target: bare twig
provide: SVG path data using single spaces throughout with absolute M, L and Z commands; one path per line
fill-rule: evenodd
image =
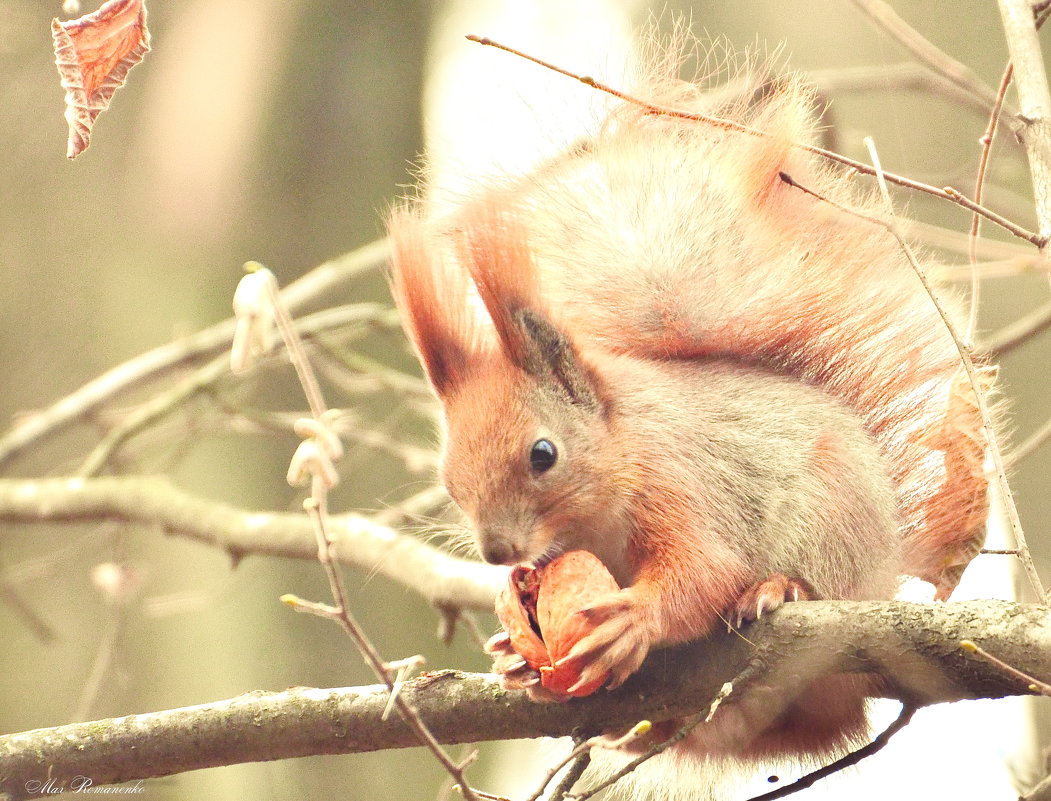
M 126 608 L 122 605 L 111 607 L 101 636 L 96 646 L 96 652 L 92 667 L 81 693 L 74 716 L 74 720 L 83 720 L 88 719 L 101 691 L 105 678 L 111 667 L 120 637 L 125 627 L 127 619 Z
M 711 720 L 722 701 L 739 687 L 748 683 L 759 670 L 758 663 L 751 663 L 732 681 L 724 684 L 706 709 L 686 718 L 673 736 L 651 747 L 644 753 L 632 760 L 607 779 L 584 792 L 573 797 L 573 801 L 585 801 L 618 782 L 633 771 L 640 765 L 684 740 L 695 727 Z
M 215 355 L 229 348 L 234 328 L 234 321 L 229 319 L 190 336 L 156 348 L 110 370 L 44 410 L 22 418 L 0 441 L 0 467 L 6 467 L 11 460 L 39 441 L 89 416 L 105 403 L 123 393 L 169 373 L 178 368 Z M 290 309 L 295 311 L 330 293 L 338 286 L 377 269 L 388 260 L 388 246 L 386 240 L 380 240 L 318 266 L 283 290 L 283 295 Z
M 309 405 L 313 419 L 297 423 L 297 430 L 304 438 L 289 469 L 289 482 L 298 483 L 299 472 L 310 473 L 311 495 L 303 504 L 312 524 L 317 546 L 317 557 L 325 572 L 336 606 L 330 609 L 321 609 L 317 604 L 305 604 L 287 595 L 284 600 L 295 609 L 320 614 L 336 621 L 351 639 L 370 668 L 387 688 L 389 697 L 381 718 L 386 721 L 390 707 L 395 708 L 422 745 L 428 749 L 458 786 L 466 801 L 478 801 L 478 797 L 466 780 L 464 770 L 478 756 L 472 753 L 460 761 L 453 760 L 435 737 L 415 708 L 400 692 L 404 677 L 382 658 L 377 648 L 351 613 L 344 581 L 334 556 L 334 541 L 329 532 L 328 493 L 338 479 L 332 463 L 343 455 L 342 445 L 327 423 L 329 415 L 319 384 L 292 319 L 271 273 L 265 270 L 266 283 L 274 313 L 274 319 Z M 248 269 L 260 269 L 258 265 L 251 264 Z M 303 455 L 305 449 L 309 449 L 310 456 Z
M 767 137 L 767 133 L 727 119 L 659 106 L 637 98 L 600 82 L 589 76 L 582 76 L 490 39 L 468 34 L 468 40 L 499 49 L 530 61 L 626 102 L 640 107 L 652 114 L 698 122 L 752 136 Z M 892 173 L 882 172 L 883 177 L 886 181 L 947 200 L 973 212 L 978 213 L 1018 237 L 1026 240 L 1042 248 L 1047 244 L 1048 235 L 1031 232 L 993 211 L 982 206 L 951 187 L 939 188 Z M 796 148 L 851 168 L 861 174 L 876 176 L 875 170 L 867 164 L 820 147 L 798 143 L 792 143 Z
M 1051 300 L 1041 306 L 998 331 L 985 342 L 983 349 L 995 359 L 1001 359 L 1013 350 L 1051 327 Z
M 902 219 L 898 221 L 911 240 L 921 241 L 930 246 L 966 255 L 970 244 L 968 235 L 957 230 L 929 224 L 912 219 Z M 1026 263 L 1042 261 L 1040 255 L 1034 252 L 1028 245 L 1012 241 L 1001 241 L 993 239 L 981 239 L 977 244 L 978 258 L 985 260 L 1017 261 Z
M 6 578 L 0 576 L 0 602 L 5 605 L 24 622 L 41 642 L 48 643 L 54 640 L 56 636 L 55 632 L 31 604 L 26 601 L 17 590 Z
M 1003 104 L 1012 75 L 1013 67 L 1009 64 L 1004 71 L 998 88 L 994 105 L 989 117 L 986 130 L 980 140 L 981 146 L 980 157 L 975 179 L 974 198 L 977 203 L 983 202 L 985 180 L 993 144 Z M 973 213 L 969 232 L 968 257 L 971 268 L 971 286 L 968 321 L 965 335 L 968 342 L 973 344 L 977 326 L 977 321 L 980 298 L 980 284 L 978 268 L 977 244 L 979 236 L 981 216 Z
M 821 779 L 852 766 L 885 747 L 892 736 L 910 723 L 918 707 L 909 703 L 905 703 L 896 719 L 869 744 L 850 753 L 828 765 L 805 775 L 791 784 L 752 798 L 748 801 L 771 801 L 786 797 L 809 787 Z
M 970 347 L 964 343 L 929 282 L 911 247 L 897 225 L 889 192 L 883 178 L 876 150 L 871 139 L 866 138 L 882 195 L 887 206 L 890 221 L 882 223 L 898 241 L 902 250 L 938 312 L 957 349 L 962 364 L 975 397 L 986 435 L 988 451 L 993 463 L 997 482 L 1003 501 L 1004 508 L 1019 552 L 1019 558 L 1038 598 L 1042 603 L 1047 603 L 1049 598 L 1029 551 L 1008 480 L 1005 463 L 992 422 L 992 417 L 984 389 L 971 356 Z
M 146 429 L 181 406 L 189 400 L 210 387 L 221 378 L 229 373 L 229 357 L 224 354 L 213 359 L 204 367 L 166 391 L 158 393 L 132 411 L 98 443 L 88 456 L 76 474 L 83 478 L 93 478 L 102 473 L 117 450 L 132 437 Z
M 1028 437 L 1017 447 L 1010 453 L 1007 459 L 1007 468 L 1011 469 L 1045 444 L 1051 439 L 1051 418 L 1042 424 L 1039 429 Z
M 847 67 L 808 71 L 807 78 L 824 94 L 869 91 L 898 91 L 909 90 L 944 96 L 958 106 L 965 106 L 983 116 L 988 116 L 990 109 L 989 103 L 968 89 L 922 65 L 910 61 L 896 64 L 873 66 Z
M 969 67 L 953 58 L 935 45 L 899 16 L 890 5 L 882 0 L 853 0 L 854 4 L 875 23 L 910 52 L 919 61 L 935 73 L 948 80 L 982 102 L 987 110 L 994 104 L 996 94 Z
M 1005 672 L 1020 680 L 1028 683 L 1029 687 L 1033 692 L 1037 692 L 1044 696 L 1051 697 L 1051 685 L 1032 676 L 999 659 L 970 640 L 963 640 L 960 647 L 966 652 L 973 653 L 989 661 Z
M 577 764 L 584 763 L 579 772 L 572 770 L 566 775 L 575 775 L 573 779 L 574 784 L 590 761 L 589 756 L 590 750 L 594 744 L 593 738 L 584 738 L 574 737 L 574 748 L 562 759 L 555 764 L 544 774 L 538 787 L 525 801 L 538 801 L 556 776 L 571 763 Z M 553 793 L 553 798 L 558 799 L 559 795 Z
M 575 784 L 581 777 L 591 762 L 591 756 L 590 751 L 586 751 L 578 754 L 570 764 L 565 774 L 554 788 L 551 794 L 552 801 L 561 801 L 567 797 Z
M 992 148 L 1009 85 L 1013 77 L 1014 65 L 1009 61 L 1004 70 L 996 94 L 995 102 L 989 118 L 986 130 L 980 140 L 982 146 L 975 180 L 974 199 L 979 203 L 983 202 L 985 180 Z M 980 292 L 980 282 L 977 267 L 977 246 L 981 217 L 976 212 L 972 217 L 969 235 L 968 257 L 972 268 L 970 308 L 966 335 L 969 342 L 973 342 L 976 331 Z M 1037 31 L 1048 18 L 1048 14 L 1042 13 L 1033 25 Z M 872 2 L 875 0 L 855 0 L 855 2 Z
M 117 451 L 128 442 L 203 393 L 211 392 L 218 383 L 229 374 L 229 357 L 224 353 L 172 386 L 157 393 L 125 415 L 103 438 L 87 457 L 78 472 L 81 477 L 93 477 L 102 473 Z M 351 326 L 358 326 L 387 319 L 392 310 L 373 304 L 336 307 L 312 314 L 293 324 L 298 336 L 312 339 L 324 332 Z

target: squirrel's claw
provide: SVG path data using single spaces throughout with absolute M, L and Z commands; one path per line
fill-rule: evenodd
M 771 612 L 786 602 L 817 599 L 819 596 L 809 583 L 801 579 L 791 578 L 779 573 L 774 573 L 751 587 L 740 596 L 731 609 L 728 618 L 734 622 L 734 627 L 740 628 L 745 624 L 759 620 L 765 612 Z
M 539 702 L 558 702 L 567 700 L 568 696 L 552 692 L 542 686 L 540 673 L 529 665 L 511 646 L 509 635 L 502 631 L 490 638 L 483 646 L 484 651 L 493 657 L 492 672 L 499 675 L 503 689 L 512 691 L 525 690 L 532 701 Z

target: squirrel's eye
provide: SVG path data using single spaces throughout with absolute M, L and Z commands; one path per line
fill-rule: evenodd
M 542 473 L 547 471 L 556 463 L 558 454 L 555 446 L 549 439 L 539 439 L 532 445 L 529 456 L 531 469 L 537 473 Z

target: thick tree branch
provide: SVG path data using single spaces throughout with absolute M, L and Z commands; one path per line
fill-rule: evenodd
M 631 725 L 641 719 L 664 720 L 706 708 L 723 684 L 750 664 L 760 683 L 781 685 L 835 671 L 873 671 L 884 677 L 887 697 L 906 698 L 918 705 L 977 698 L 992 698 L 1029 693 L 1026 683 L 958 647 L 961 639 L 971 639 L 1028 675 L 1051 677 L 1051 618 L 1045 608 L 997 601 L 938 604 L 819 602 L 789 604 L 741 634 L 724 632 L 694 644 L 653 654 L 641 672 L 619 690 L 561 704 L 534 704 L 521 693 L 503 692 L 493 676 L 440 670 L 405 684 L 402 690 L 442 744 L 589 733 Z M 130 781 L 214 766 L 314 755 L 371 751 L 418 745 L 410 730 L 398 716 L 383 717 L 388 695 L 382 686 L 324 689 L 297 688 L 277 693 L 258 692 L 210 704 L 0 736 L 0 792 L 24 795 L 27 782 L 51 780 L 66 787 L 76 776 L 87 776 L 97 784 Z M 738 686 L 724 706 L 748 691 Z
M 317 546 L 310 520 L 303 513 L 250 512 L 186 493 L 160 478 L 133 477 L 129 478 L 0 480 L 0 522 L 96 522 L 111 520 L 158 526 L 167 533 L 192 539 L 226 550 L 236 559 L 249 555 L 266 555 L 316 560 Z M 506 569 L 452 557 L 432 546 L 357 514 L 331 515 L 334 554 L 340 563 L 377 572 L 408 586 L 437 606 L 492 610 L 494 595 L 505 579 Z
M 1014 66 L 1015 82 L 1019 103 L 1018 120 L 1022 123 L 1019 131 L 1026 148 L 1032 180 L 1039 234 L 1046 240 L 1051 231 L 1051 97 L 1032 6 L 1028 0 L 998 0 L 1011 61 Z

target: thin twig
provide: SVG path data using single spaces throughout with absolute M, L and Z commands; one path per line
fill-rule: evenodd
M 930 246 L 965 255 L 968 253 L 969 239 L 967 235 L 957 230 L 922 222 L 912 219 L 902 219 L 898 222 L 911 240 L 919 240 Z M 977 243 L 979 259 L 1008 261 L 1013 260 L 1040 260 L 1040 256 L 1027 245 L 1018 242 L 989 239 L 982 239 Z
M 798 792 L 811 786 L 819 780 L 856 764 L 865 758 L 874 754 L 886 746 L 891 737 L 910 723 L 918 707 L 905 702 L 896 719 L 879 735 L 869 744 L 825 766 L 802 777 L 791 784 L 749 799 L 749 801 L 773 801 Z
M 984 117 L 989 116 L 990 104 L 967 89 L 920 64 L 910 61 L 900 63 L 875 66 L 843 67 L 807 71 L 807 79 L 823 94 L 870 91 L 880 92 L 909 90 L 944 96 L 956 106 L 965 106 Z
M 644 753 L 632 760 L 607 779 L 581 794 L 573 796 L 573 801 L 585 801 L 605 789 L 612 786 L 633 771 L 640 765 L 684 740 L 694 728 L 703 723 L 710 722 L 722 702 L 733 692 L 739 692 L 738 688 L 749 683 L 760 670 L 760 664 L 752 662 L 730 682 L 725 683 L 707 709 L 686 718 L 680 728 L 669 738 L 651 747 Z
M 127 621 L 126 609 L 122 604 L 111 608 L 97 647 L 91 670 L 81 692 L 73 720 L 79 721 L 88 720 L 92 709 L 95 705 L 102 689 L 103 683 L 115 657 L 118 643 Z
M 975 181 L 974 198 L 979 204 L 983 200 L 985 180 L 993 144 L 1003 104 L 1013 74 L 1013 66 L 1009 63 L 1003 73 L 997 92 L 995 103 L 990 115 L 986 130 L 980 140 L 982 146 Z M 981 216 L 974 212 L 968 236 L 968 259 L 971 266 L 971 288 L 966 336 L 967 341 L 973 343 L 975 338 L 980 297 L 980 283 L 978 269 L 977 243 L 979 236 Z
M 22 418 L 0 440 L 0 468 L 6 467 L 11 460 L 43 438 L 58 432 L 92 414 L 101 406 L 118 395 L 167 374 L 180 367 L 214 355 L 229 348 L 234 330 L 234 320 L 227 319 L 206 329 L 149 351 L 104 373 L 44 410 Z M 341 285 L 379 268 L 388 258 L 389 248 L 386 239 L 377 241 L 318 266 L 283 290 L 282 295 L 290 310 L 295 311 L 328 294 Z
M 1051 300 L 1036 309 L 1001 329 L 988 339 L 984 344 L 983 350 L 997 360 L 1001 359 L 1013 350 L 1051 327 Z
M 207 365 L 167 390 L 155 395 L 128 414 L 119 425 L 110 430 L 89 454 L 77 472 L 80 478 L 96 477 L 102 473 L 117 450 L 131 438 L 182 406 L 189 400 L 212 386 L 218 380 L 229 373 L 229 357 L 224 354 L 213 359 Z
M 980 140 L 982 146 L 975 180 L 974 199 L 979 203 L 983 202 L 985 180 L 993 144 L 1007 92 L 1013 77 L 1014 67 L 1013 62 L 1008 62 L 1002 74 L 986 130 Z M 967 342 L 973 342 L 976 333 L 980 293 L 980 282 L 977 267 L 977 246 L 981 217 L 976 212 L 972 217 L 969 235 L 968 256 L 972 269 L 970 307 L 966 332 Z M 1038 31 L 1048 18 L 1049 13 L 1042 13 L 1035 22 L 1035 27 Z M 855 2 L 873 2 L 873 0 L 855 0 Z
M 537 789 L 525 801 L 538 801 L 553 780 L 566 766 L 582 757 L 587 756 L 594 744 L 592 737 L 573 737 L 574 746 L 568 754 L 546 771 Z
M 899 16 L 891 6 L 883 0 L 853 0 L 854 4 L 876 24 L 910 52 L 919 61 L 935 73 L 943 77 L 984 103 L 987 109 L 993 104 L 995 96 L 993 90 L 980 79 L 969 67 L 953 58 L 935 45 Z
M 42 643 L 49 643 L 55 640 L 56 633 L 31 604 L 25 600 L 12 584 L 4 577 L 0 575 L 0 602 L 21 619 Z
M 224 353 L 175 385 L 157 394 L 131 412 L 100 441 L 85 460 L 78 472 L 81 477 L 94 477 L 102 472 L 116 451 L 133 437 L 139 434 L 201 393 L 209 391 L 229 373 L 229 357 Z M 360 306 L 343 306 L 313 314 L 295 325 L 297 335 L 312 338 L 324 331 L 367 322 L 371 319 L 382 318 L 387 310 L 375 305 L 364 304 Z
M 877 175 L 878 184 L 887 207 L 889 218 L 886 223 L 882 223 L 897 240 L 910 265 L 916 274 L 935 307 L 955 345 L 977 403 L 996 477 L 1008 520 L 1020 553 L 1019 558 L 1040 602 L 1048 603 L 1048 595 L 1042 583 L 1027 545 L 1007 476 L 1004 460 L 994 428 L 988 402 L 968 347 L 964 343 L 929 282 L 913 250 L 898 228 L 889 191 L 883 178 L 877 152 L 870 137 L 866 139 Z
M 961 647 L 964 651 L 973 653 L 985 659 L 998 667 L 1006 673 L 1028 684 L 1030 689 L 1044 696 L 1051 697 L 1051 685 L 1032 676 L 999 659 L 970 640 L 962 640 Z
M 550 797 L 555 801 L 561 801 L 567 797 L 575 784 L 581 777 L 591 763 L 591 754 L 589 750 L 576 755 L 563 777 L 553 789 Z
M 311 496 L 303 504 L 312 523 L 317 543 L 317 555 L 328 580 L 335 604 L 331 611 L 325 610 L 324 615 L 336 620 L 352 640 L 373 672 L 387 687 L 389 694 L 386 716 L 392 706 L 458 785 L 466 801 L 478 801 L 478 796 L 466 781 L 464 770 L 477 756 L 473 754 L 458 762 L 452 759 L 400 691 L 404 676 L 383 659 L 374 645 L 350 612 L 345 585 L 333 553 L 334 541 L 328 530 L 328 492 L 335 482 L 335 476 L 327 476 L 321 469 L 313 469 L 311 477 Z M 321 439 L 322 427 L 327 427 L 327 409 L 320 387 L 288 309 L 271 274 L 267 284 L 277 326 L 306 397 L 316 426 L 310 426 L 310 430 L 317 428 L 317 439 Z M 291 603 L 297 610 L 317 612 L 316 605 Z M 325 455 L 332 459 L 339 457 L 329 449 Z M 318 449 L 326 451 L 324 443 L 318 442 Z M 342 452 L 337 443 L 334 448 Z
M 1017 447 L 1011 452 L 1006 460 L 1006 466 L 1011 470 L 1022 461 L 1045 444 L 1051 439 L 1051 418 L 1042 424 L 1039 429 L 1028 437 Z
M 320 422 L 327 409 L 319 383 L 306 355 L 302 340 L 296 331 L 290 312 L 282 301 L 276 281 L 270 281 L 268 284 L 275 313 L 275 321 L 289 355 L 289 359 L 294 368 L 314 419 Z
M 767 133 L 728 119 L 659 106 L 632 96 L 600 82 L 589 76 L 582 76 L 508 46 L 484 37 L 469 35 L 465 38 L 477 43 L 499 49 L 530 61 L 626 102 L 640 107 L 652 114 L 703 123 L 751 136 L 768 137 Z M 1014 235 L 1042 248 L 1048 243 L 1048 235 L 1031 232 L 993 211 L 982 206 L 951 187 L 939 188 L 895 174 L 883 172 L 883 176 L 886 181 L 947 200 L 985 217 Z M 872 166 L 820 147 L 798 143 L 791 143 L 796 148 L 849 167 L 859 173 L 875 177 L 876 173 Z

